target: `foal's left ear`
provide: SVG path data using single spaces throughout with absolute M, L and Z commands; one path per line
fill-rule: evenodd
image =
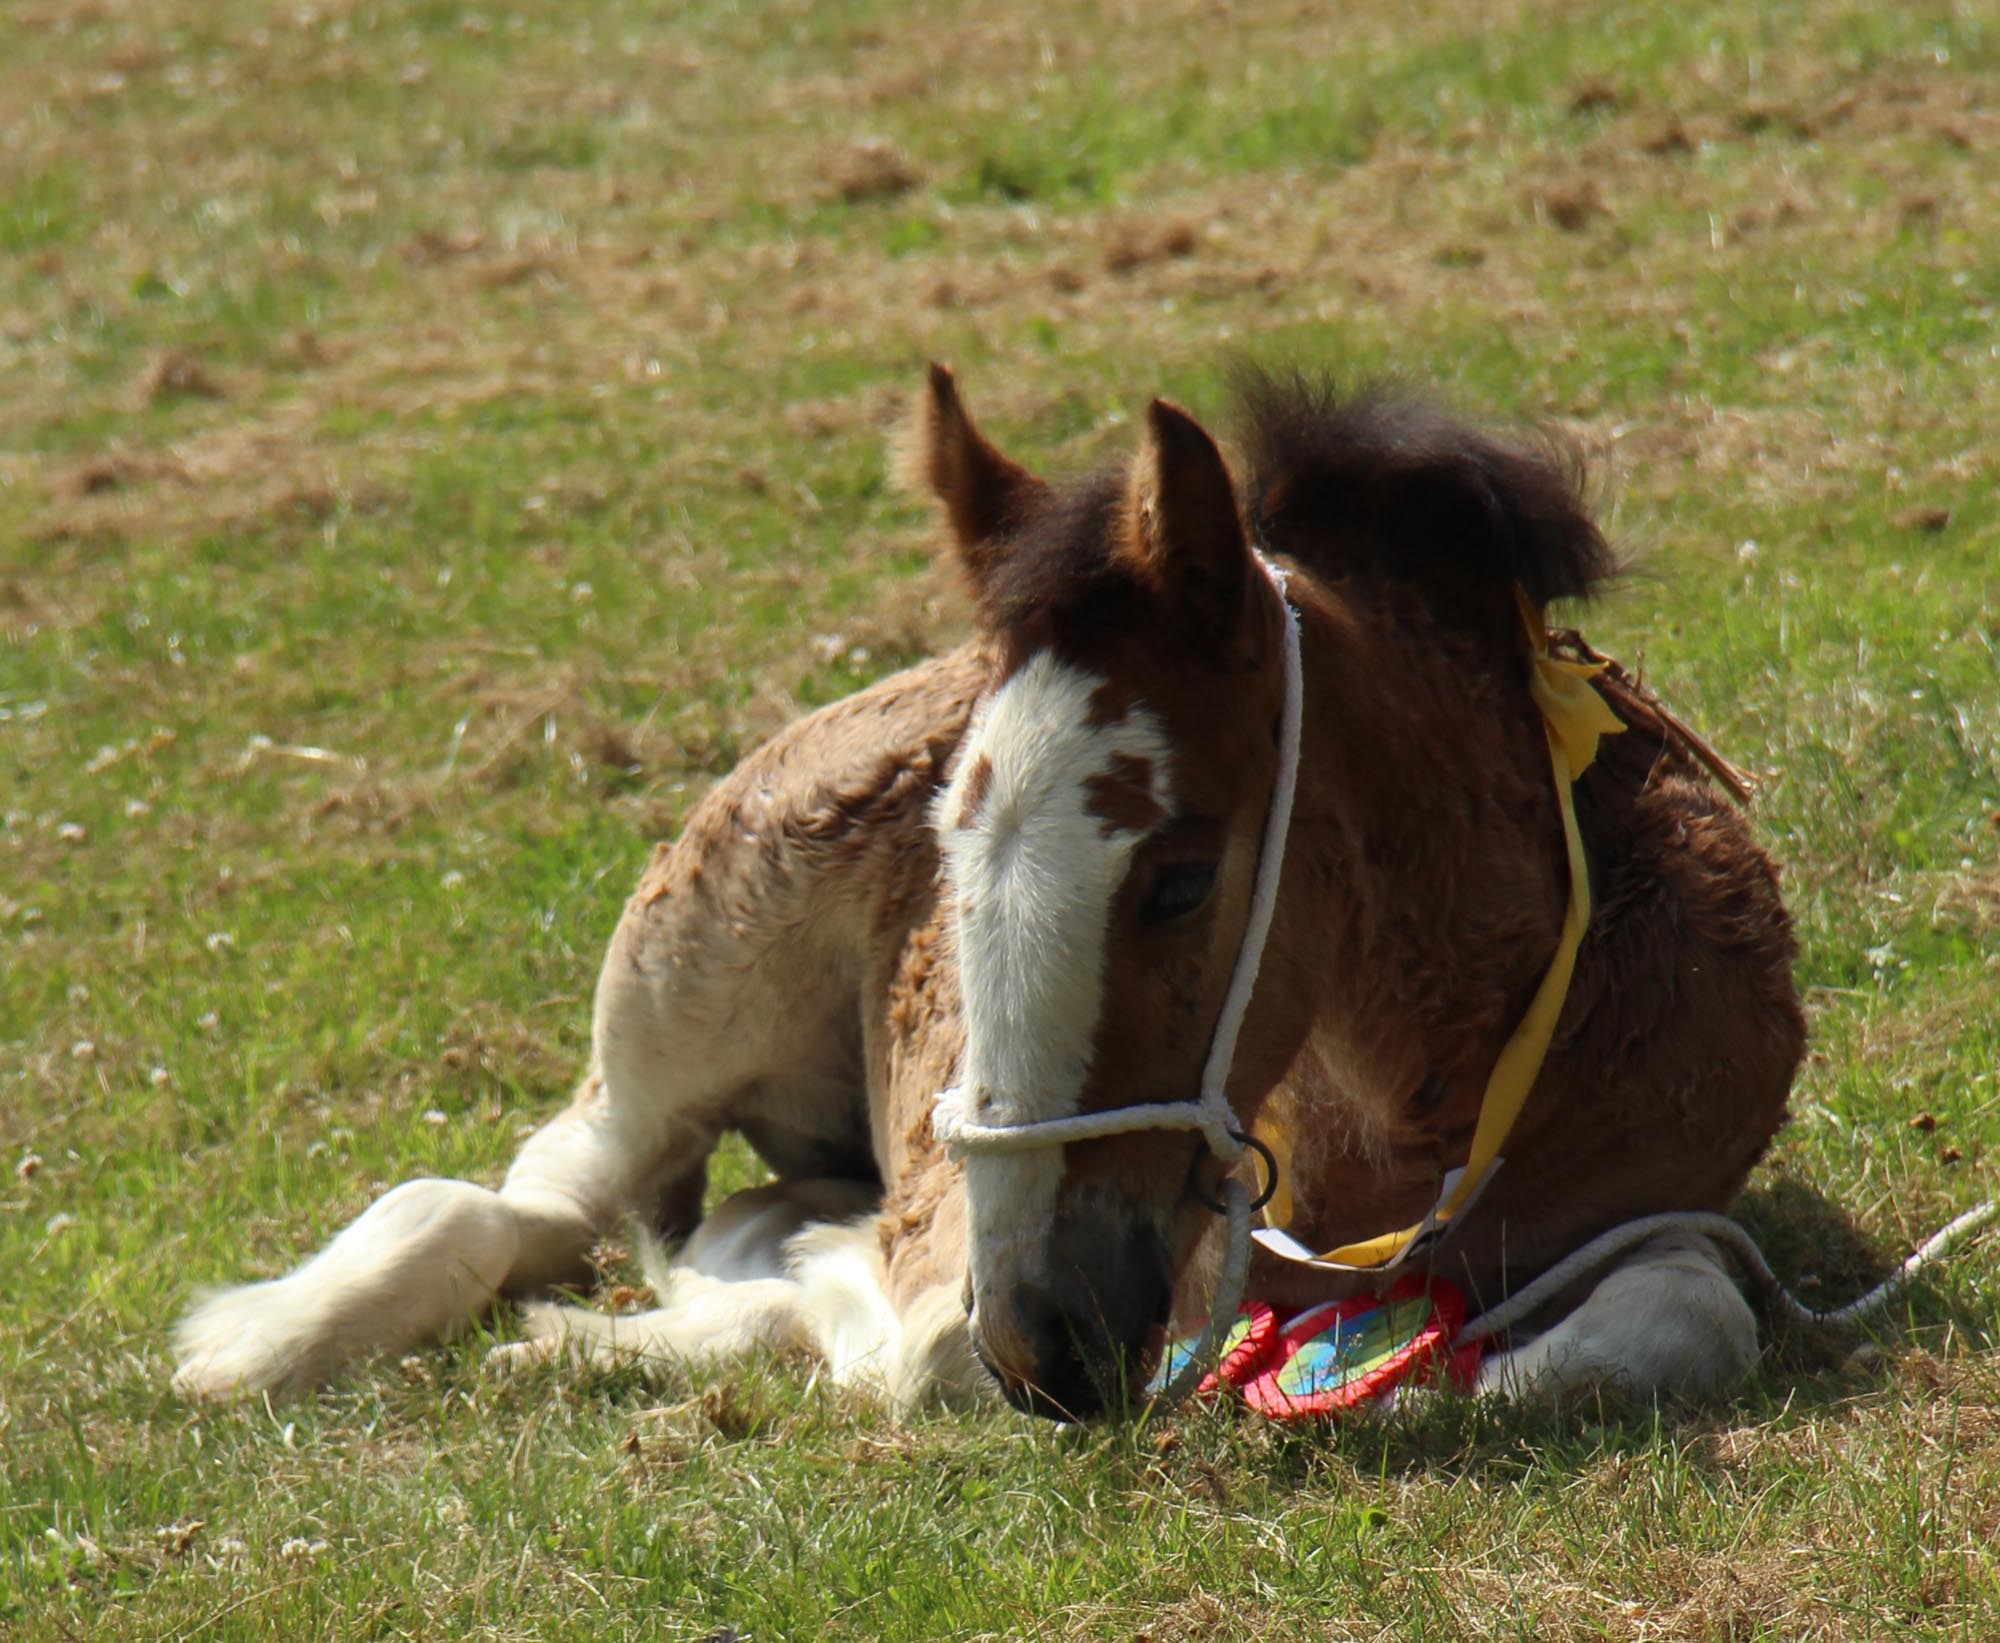
M 984 439 L 962 404 L 951 370 L 935 362 L 929 367 L 926 388 L 899 443 L 894 462 L 897 477 L 909 490 L 933 494 L 945 513 L 963 564 L 977 587 L 994 568 L 1001 541 L 1047 493 L 1047 486 Z
M 1227 634 L 1241 610 L 1249 566 L 1248 548 L 1232 479 L 1216 442 L 1186 411 L 1158 398 L 1148 408 L 1148 436 L 1132 472 L 1128 503 L 1128 550 L 1168 594 L 1178 598 L 1202 627 Z

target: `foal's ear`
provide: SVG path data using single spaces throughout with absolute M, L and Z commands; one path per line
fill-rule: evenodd
M 930 492 L 942 506 L 965 564 L 976 580 L 990 567 L 993 545 L 1047 489 L 1044 483 L 1000 452 L 982 436 L 963 407 L 950 369 L 934 362 L 894 461 L 898 479 L 909 489 Z
M 1193 615 L 1206 626 L 1231 623 L 1241 608 L 1249 563 L 1247 545 L 1232 479 L 1216 442 L 1186 411 L 1158 398 L 1148 408 L 1148 437 L 1131 474 L 1128 549 L 1165 590 L 1184 599 Z

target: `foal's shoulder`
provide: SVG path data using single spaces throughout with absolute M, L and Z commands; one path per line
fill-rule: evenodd
M 969 643 L 884 678 L 858 692 L 797 719 L 749 755 L 715 791 L 737 803 L 756 802 L 778 814 L 792 816 L 836 806 L 865 803 L 884 787 L 914 779 L 933 786 L 942 784 L 944 769 L 965 733 L 974 702 L 991 671 L 987 651 L 978 643 Z
M 977 698 L 991 671 L 988 653 L 976 641 L 923 661 L 794 721 L 749 754 L 703 798 L 689 815 L 677 842 L 658 847 L 641 890 L 698 869 L 698 863 L 719 853 L 787 854 L 840 842 L 857 844 L 889 828 L 903 833 L 922 824 L 924 807 L 943 784 Z

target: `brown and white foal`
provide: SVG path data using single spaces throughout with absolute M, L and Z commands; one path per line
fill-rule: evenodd
M 1052 488 L 992 448 L 934 368 L 907 454 L 911 474 L 937 497 L 978 613 L 974 640 L 791 726 L 717 786 L 647 869 L 613 936 L 597 990 L 592 1062 L 573 1104 L 528 1140 L 498 1190 L 446 1179 L 405 1182 L 292 1275 L 203 1297 L 178 1329 L 179 1389 L 199 1397 L 302 1388 L 361 1356 L 449 1333 L 494 1303 L 582 1278 L 592 1241 L 630 1216 L 685 1243 L 642 1316 L 537 1308 L 509 1358 L 609 1350 L 718 1366 L 760 1346 L 799 1346 L 902 1406 L 1000 1388 L 1023 1407 L 1087 1415 L 1121 1399 L 1151 1371 L 1168 1331 L 1202 1315 L 1222 1252 L 1213 1201 L 1230 1166 L 1185 1126 L 947 1157 L 932 1120 L 947 1089 L 960 1119 L 1001 1131 L 1142 1104 L 1194 1102 L 1244 943 L 1281 762 L 1286 604 L 1255 547 L 1282 565 L 1302 631 L 1302 737 L 1267 941 L 1218 1097 L 1241 1125 L 1282 1143 L 1289 1234 L 1318 1251 L 1418 1222 L 1467 1152 L 1489 1074 L 1551 962 L 1571 890 L 1562 824 L 1517 605 L 1587 595 L 1609 566 L 1570 471 L 1544 451 L 1480 436 L 1405 400 L 1340 401 L 1303 384 L 1247 385 L 1244 487 L 1194 420 L 1158 401 L 1131 469 Z M 1489 1186 L 1422 1258 L 1486 1305 L 1611 1225 L 1654 1211 L 1725 1207 L 1778 1124 L 1804 1037 L 1775 875 L 1674 719 L 1615 671 L 1597 685 L 1623 724 L 1573 789 L 1595 906 L 1551 1046 Z M 1756 1324 L 1712 1244 L 1672 1234 L 1635 1250 L 1487 1365 L 1489 1387 L 1549 1394 L 1610 1382 L 1638 1392 L 1710 1390 L 1742 1374 L 1756 1354 Z M 744 1134 L 777 1179 L 700 1217 L 707 1155 L 727 1129 Z M 1381 1282 L 1258 1252 L 1251 1292 L 1294 1305 Z

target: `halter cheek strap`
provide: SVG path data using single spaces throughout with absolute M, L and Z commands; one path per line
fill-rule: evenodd
M 1225 1093 L 1237 1043 L 1255 986 L 1276 905 L 1298 773 L 1303 691 L 1299 618 L 1286 593 L 1286 572 L 1259 552 L 1257 562 L 1279 598 L 1284 617 L 1284 693 L 1279 736 L 1279 761 L 1265 823 L 1252 898 L 1236 963 L 1206 1059 L 1197 1100 L 1143 1104 L 1035 1121 L 988 1126 L 972 1119 L 967 1109 L 970 1091 L 955 1085 L 936 1095 L 932 1130 L 953 1154 L 1017 1152 L 1151 1129 L 1198 1130 L 1218 1159 L 1234 1163 L 1248 1143 Z

